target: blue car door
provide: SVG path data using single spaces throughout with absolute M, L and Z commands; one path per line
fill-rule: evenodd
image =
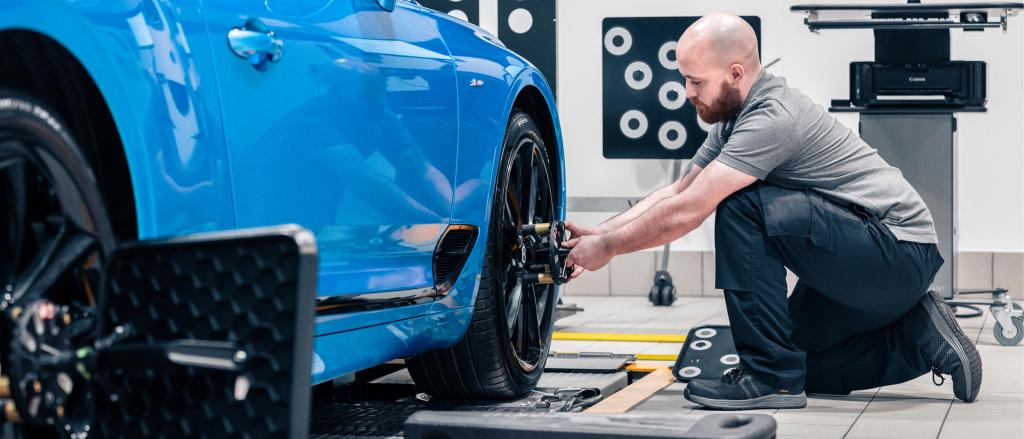
M 238 227 L 298 223 L 315 232 L 320 252 L 320 297 L 423 289 L 432 285 L 432 251 L 450 217 L 455 177 L 458 127 L 454 65 L 435 25 L 413 1 L 399 0 L 392 11 L 384 10 L 376 0 L 205 0 L 203 4 L 214 61 L 228 149 Z M 318 318 L 318 335 L 425 314 L 427 305 Z

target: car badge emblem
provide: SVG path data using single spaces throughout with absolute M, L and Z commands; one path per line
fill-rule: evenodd
M 484 85 L 484 81 L 483 81 L 479 79 L 473 78 L 470 83 L 471 88 L 472 87 L 481 87 Z

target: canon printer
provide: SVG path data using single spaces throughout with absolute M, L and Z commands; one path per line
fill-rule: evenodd
M 986 101 L 986 64 L 981 61 L 946 61 L 944 62 L 921 63 L 887 64 L 875 62 L 851 62 L 850 67 L 850 104 L 860 107 L 883 106 L 933 105 L 948 106 L 983 106 Z

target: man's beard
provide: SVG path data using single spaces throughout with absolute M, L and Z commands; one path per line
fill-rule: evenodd
M 723 79 L 720 89 L 719 95 L 710 106 L 699 103 L 695 98 L 689 99 L 696 109 L 699 116 L 705 123 L 712 124 L 733 118 L 737 116 L 742 106 L 742 101 L 740 97 L 740 92 L 738 88 L 730 88 Z

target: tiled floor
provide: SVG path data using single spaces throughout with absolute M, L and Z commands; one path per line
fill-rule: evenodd
M 997 344 L 992 334 L 993 319 L 986 313 L 985 318 L 963 319 L 961 325 L 976 341 L 984 362 L 984 380 L 980 396 L 974 403 L 966 404 L 953 399 L 951 382 L 947 379 L 943 386 L 937 387 L 932 383 L 930 374 L 906 383 L 856 392 L 846 397 L 810 396 L 807 408 L 796 410 L 762 410 L 753 412 L 773 415 L 778 423 L 778 438 L 919 438 L 1024 439 L 1024 346 L 1006 347 Z M 564 301 L 581 306 L 586 311 L 559 321 L 555 330 L 574 332 L 649 333 L 684 334 L 692 327 L 703 324 L 728 324 L 724 303 L 721 298 L 682 298 L 672 307 L 652 307 L 644 297 L 601 297 L 567 296 Z M 573 341 L 556 341 L 552 349 L 557 352 L 592 352 L 677 354 L 680 344 Z M 695 405 L 681 397 L 685 384 L 675 383 L 639 406 L 637 410 L 694 412 Z

